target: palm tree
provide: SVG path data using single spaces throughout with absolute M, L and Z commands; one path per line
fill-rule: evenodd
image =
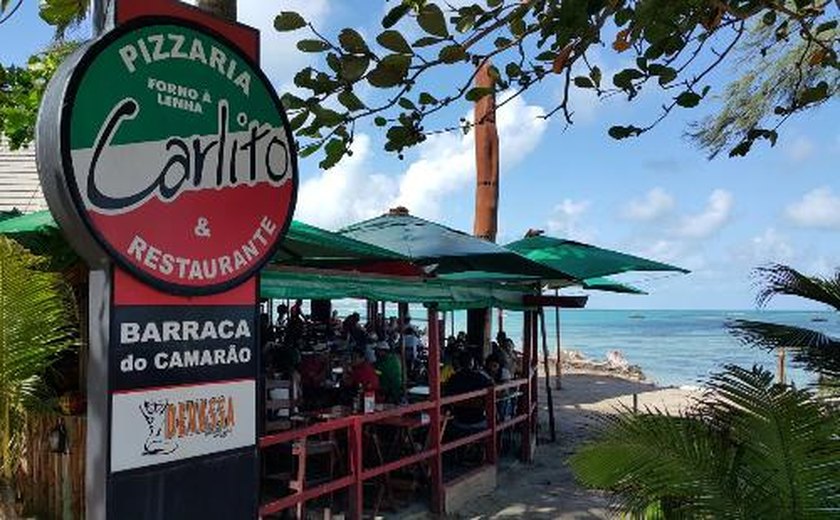
M 840 437 L 840 415 L 808 391 L 775 384 L 771 373 L 757 366 L 750 370 L 728 365 L 723 372 L 711 378 L 706 395 L 685 415 L 672 416 L 659 412 L 640 414 L 626 413 L 605 418 L 606 427 L 596 440 L 583 446 L 571 459 L 572 470 L 585 485 L 614 492 L 620 509 L 637 518 L 712 518 L 753 519 L 828 518 L 840 515 Z
M 794 362 L 804 366 L 808 370 L 824 375 L 823 384 L 838 385 L 840 376 L 840 339 L 834 338 L 820 332 L 804 328 L 779 324 L 748 320 L 734 320 L 728 325 L 730 331 L 744 343 L 770 350 L 782 348 L 792 351 Z M 792 295 L 828 305 L 836 311 L 840 311 L 840 268 L 833 277 L 817 277 L 807 276 L 788 266 L 777 264 L 756 269 L 756 275 L 762 287 L 757 297 L 757 305 L 762 308 L 776 295 Z
M 47 394 L 42 378 L 58 355 L 75 344 L 77 336 L 76 318 L 69 289 L 58 274 L 44 270 L 45 260 L 35 256 L 11 239 L 0 235 L 0 477 L 8 482 L 13 475 L 22 447 L 23 433 L 27 416 L 33 409 L 42 408 Z

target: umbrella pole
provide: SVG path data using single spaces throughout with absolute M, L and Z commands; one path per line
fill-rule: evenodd
M 538 311 L 538 316 L 540 321 L 541 329 L 543 357 L 543 361 L 545 374 L 545 385 L 548 409 L 549 421 L 550 442 L 556 442 L 556 430 L 552 392 L 550 380 L 550 373 L 549 356 L 547 342 L 547 337 L 545 319 L 544 308 L 541 306 Z
M 561 344 L 560 321 L 560 315 L 559 306 L 555 306 L 555 324 L 556 346 L 556 373 L 555 388 L 559 390 L 562 389 L 562 349 Z M 555 296 L 559 297 L 559 289 L 555 289 Z

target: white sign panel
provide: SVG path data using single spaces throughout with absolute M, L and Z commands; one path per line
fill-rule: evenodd
M 118 393 L 113 393 L 111 471 L 115 472 L 176 461 L 188 458 L 254 445 L 256 441 L 255 380 L 240 381 Z

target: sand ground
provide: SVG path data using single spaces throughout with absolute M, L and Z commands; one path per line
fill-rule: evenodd
M 528 465 L 515 461 L 501 463 L 498 474 L 498 487 L 494 493 L 477 499 L 457 514 L 448 517 L 463 519 L 594 519 L 611 518 L 608 497 L 601 493 L 585 489 L 575 483 L 573 476 L 565 461 L 575 448 L 592 435 L 599 416 L 616 412 L 621 406 L 632 407 L 633 394 L 638 394 L 638 407 L 655 407 L 673 412 L 683 410 L 699 391 L 673 388 L 658 388 L 651 384 L 585 371 L 573 371 L 562 376 L 562 390 L 553 390 L 558 439 L 556 443 L 541 443 L 538 447 L 534 462 Z M 539 437 L 548 438 L 545 380 L 540 378 L 541 422 Z

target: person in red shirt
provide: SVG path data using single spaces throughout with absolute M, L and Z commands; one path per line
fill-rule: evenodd
M 378 393 L 380 388 L 379 378 L 373 365 L 367 360 L 364 349 L 354 349 L 352 354 L 351 363 L 351 367 L 344 381 L 346 388 L 351 392 L 355 392 L 360 385 L 364 391 L 373 391 Z

